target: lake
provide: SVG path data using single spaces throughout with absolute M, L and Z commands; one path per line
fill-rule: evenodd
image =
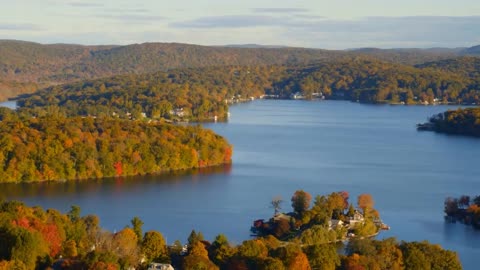
M 341 101 L 258 100 L 230 107 L 231 117 L 229 123 L 213 123 L 204 125 L 227 138 L 234 146 L 233 165 L 213 169 L 154 176 L 111 179 L 76 182 L 17 185 L 0 185 L 0 196 L 22 200 L 30 204 L 67 211 L 73 204 L 81 206 L 82 214 L 96 213 L 101 219 L 101 225 L 110 230 L 119 230 L 130 223 L 131 217 L 138 216 L 145 222 L 144 231 L 154 229 L 162 232 L 170 243 L 179 238 L 183 243 L 192 229 L 199 230 L 211 241 L 217 233 L 224 233 L 235 244 L 249 238 L 249 229 L 254 219 L 270 217 L 273 213 L 268 203 L 278 194 L 284 198 L 283 211 L 290 211 L 290 199 L 295 190 L 303 189 L 313 195 L 345 190 L 349 192 L 351 202 L 356 202 L 357 194 L 371 193 L 384 222 L 391 226 L 391 230 L 381 233 L 380 238 L 391 237 L 409 241 L 427 240 L 458 252 L 465 269 L 475 269 L 480 255 L 480 233 L 460 224 L 446 224 L 443 219 L 443 203 L 446 196 L 480 195 L 480 150 L 480 139 L 416 131 L 415 123 L 424 122 L 432 114 L 455 108 L 454 106 L 408 106 L 370 105 Z

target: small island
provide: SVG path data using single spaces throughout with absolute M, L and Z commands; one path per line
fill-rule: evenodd
M 389 229 L 389 227 L 381 221 L 378 211 L 373 208 L 374 204 L 373 197 L 369 194 L 362 194 L 358 196 L 357 203 L 358 208 L 355 208 L 349 201 L 349 193 L 345 191 L 338 192 L 334 192 L 326 196 L 316 196 L 312 207 L 309 209 L 312 197 L 309 193 L 302 190 L 297 190 L 293 195 L 291 200 L 293 212 L 285 213 L 280 212 L 282 200 L 279 196 L 275 198 L 271 201 L 271 206 L 274 210 L 274 216 L 267 221 L 261 219 L 255 220 L 251 229 L 252 233 L 257 236 L 265 236 L 272 235 L 285 242 L 290 242 L 294 241 L 306 246 L 317 244 L 333 243 L 355 238 L 365 238 L 372 237 L 378 234 L 381 229 Z
M 449 134 L 471 136 L 476 137 L 480 137 L 480 108 L 469 108 L 465 109 L 450 110 L 433 116 L 428 119 L 428 122 L 417 125 L 417 130 L 422 131 L 432 131 Z
M 454 223 L 460 222 L 466 225 L 471 226 L 475 229 L 480 230 L 480 196 L 477 196 L 472 199 L 467 195 L 463 195 L 458 198 L 448 197 L 445 200 L 444 205 L 445 221 Z

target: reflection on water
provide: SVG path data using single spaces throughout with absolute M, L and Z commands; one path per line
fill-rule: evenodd
M 219 166 L 179 171 L 155 175 L 140 176 L 120 177 L 99 179 L 72 181 L 59 181 L 32 183 L 24 183 L 16 184 L 8 183 L 0 184 L 0 189 L 3 195 L 8 199 L 25 199 L 38 197 L 49 198 L 64 197 L 81 196 L 86 194 L 91 196 L 105 192 L 109 192 L 119 194 L 127 192 L 133 192 L 137 190 L 145 189 L 153 185 L 163 185 L 172 186 L 179 185 L 186 182 L 208 181 L 209 176 L 217 174 L 226 175 L 230 174 L 232 167 L 231 163 Z

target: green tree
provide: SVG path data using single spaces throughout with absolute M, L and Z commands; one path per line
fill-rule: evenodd
M 243 242 L 238 248 L 238 255 L 245 258 L 250 258 L 255 259 L 257 258 L 262 259 L 266 258 L 268 254 L 268 250 L 264 243 L 261 240 L 255 239 L 251 240 L 248 240 Z
M 284 265 L 280 259 L 268 257 L 266 259 L 261 262 L 260 269 L 265 270 L 283 270 L 285 269 Z
M 162 262 L 168 262 L 168 253 L 166 244 L 164 238 L 162 234 L 156 231 L 150 231 L 146 232 L 141 245 L 141 249 L 146 258 L 147 262 L 153 262 L 151 261 Z
M 10 258 L 13 261 L 17 261 L 21 262 L 25 265 L 27 269 L 34 269 L 38 258 L 42 258 L 48 254 L 48 246 L 44 241 L 39 233 L 35 231 L 30 231 L 26 229 L 22 228 L 11 228 L 7 233 L 6 237 L 2 237 L 2 245 L 9 244 Z
M 335 270 L 340 264 L 340 258 L 336 250 L 334 245 L 330 244 L 325 244 L 321 245 L 315 245 L 307 247 L 306 252 L 308 258 L 311 266 L 313 269 L 328 270 Z
M 205 240 L 204 239 L 203 234 L 200 232 L 198 232 L 198 233 L 194 230 L 193 229 L 188 238 L 188 245 L 191 246 L 197 242 Z
M 210 248 L 209 254 L 212 261 L 216 264 L 220 266 L 225 265 L 229 258 L 233 256 L 234 252 L 234 250 L 230 245 L 226 236 L 222 234 L 219 234 L 215 239 Z
M 80 207 L 76 205 L 72 205 L 70 210 L 67 215 L 72 222 L 75 222 L 79 220 L 80 219 L 81 209 Z
M 141 242 L 143 237 L 142 227 L 144 223 L 143 222 L 139 217 L 135 216 L 131 221 L 131 222 L 133 228 L 133 230 L 137 236 L 137 237 L 139 240 L 139 242 Z
M 69 240 L 67 241 L 66 241 L 63 247 L 63 256 L 65 256 L 67 258 L 72 258 L 77 256 L 78 254 L 76 242 L 73 240 Z
M 353 217 L 355 213 L 355 210 L 353 204 L 350 204 L 347 212 L 347 216 L 349 217 Z

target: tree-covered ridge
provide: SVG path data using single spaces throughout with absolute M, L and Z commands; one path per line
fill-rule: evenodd
M 13 97 L 22 93 L 10 86 L 14 83 L 32 83 L 41 87 L 46 87 L 59 84 L 124 74 L 133 74 L 150 73 L 172 69 L 183 68 L 238 65 L 249 66 L 283 64 L 298 64 L 315 63 L 321 61 L 334 61 L 344 57 L 369 56 L 383 61 L 411 65 L 456 57 L 459 53 L 455 50 L 422 50 L 416 49 L 368 50 L 342 51 L 286 47 L 282 48 L 250 48 L 206 46 L 172 43 L 147 43 L 122 46 L 87 46 L 63 44 L 56 44 L 46 45 L 30 42 L 7 40 L 0 40 L 0 80 L 9 82 L 0 86 L 0 98 Z
M 247 66 L 294 63 L 307 63 L 342 57 L 347 54 L 346 52 L 315 49 L 293 48 L 235 48 L 169 43 L 147 43 L 122 46 L 87 46 L 60 44 L 45 45 L 29 42 L 5 40 L 0 40 L 0 80 L 10 83 L 0 88 L 0 97 L 13 97 L 21 93 L 10 87 L 11 82 L 24 83 L 34 83 L 42 87 L 85 80 L 124 74 L 135 74 L 150 73 L 178 68 L 183 68 L 238 65 Z
M 0 247 L 0 269 L 99 269 L 146 269 L 151 262 L 173 265 L 177 269 L 225 269 L 306 270 L 317 269 L 332 270 L 377 269 L 411 270 L 424 269 L 461 269 L 461 264 L 456 253 L 426 242 L 399 242 L 392 238 L 380 241 L 367 239 L 350 240 L 342 254 L 338 253 L 339 248 L 334 244 L 318 244 L 304 245 L 297 242 L 281 242 L 271 235 L 243 241 L 240 245 L 232 245 L 224 234 L 219 234 L 212 242 L 205 240 L 202 233 L 192 230 L 184 247 L 178 240 L 169 246 L 161 233 L 155 230 L 144 232 L 142 219 L 133 217 L 130 225 L 117 232 L 113 233 L 101 228 L 99 218 L 94 215 L 82 216 L 79 206 L 72 206 L 69 212 L 65 214 L 53 209 L 44 210 L 40 207 L 28 207 L 19 201 L 0 202 L 0 236 L 2 240 Z
M 263 94 L 266 88 L 271 87 L 272 76 L 281 74 L 284 67 L 270 67 L 230 67 L 176 70 L 171 72 L 159 72 L 151 74 L 118 76 L 109 78 L 51 87 L 18 100 L 18 104 L 23 107 L 34 109 L 40 107 L 58 106 L 65 115 L 72 116 L 78 115 L 111 116 L 140 119 L 145 117 L 153 119 L 174 119 L 178 118 L 203 121 L 213 120 L 216 115 L 218 119 L 226 119 L 228 111 L 227 103 L 240 98 L 259 96 Z
M 453 58 L 457 57 L 462 51 L 462 49 L 455 48 L 451 49 L 447 48 L 429 48 L 425 49 L 413 48 L 399 48 L 391 49 L 369 48 L 361 48 L 350 50 L 361 56 L 367 55 L 383 61 L 402 64 L 411 65 L 421 64 L 427 62 L 437 61 L 437 60 Z
M 24 182 L 49 180 L 98 178 L 129 175 L 141 175 L 173 170 L 194 168 L 217 165 L 231 162 L 232 149 L 226 140 L 209 130 L 194 126 L 184 127 L 165 124 L 109 119 L 75 117 L 71 118 L 55 117 L 51 115 L 47 117 L 31 118 L 24 120 L 17 119 L 17 115 L 3 109 L 0 125 L 0 182 Z
M 19 105 L 29 109 L 56 106 L 66 115 L 90 115 L 99 116 L 104 115 L 138 119 L 145 117 L 153 119 L 165 118 L 170 119 L 180 118 L 200 121 L 226 118 L 228 110 L 227 103 L 237 100 L 242 100 L 266 94 L 288 99 L 297 93 L 306 98 L 322 96 L 328 99 L 343 99 L 362 102 L 377 103 L 431 104 L 440 102 L 447 103 L 480 103 L 480 96 L 477 82 L 480 78 L 480 74 L 474 72 L 478 66 L 474 66 L 468 75 L 461 72 L 443 71 L 431 68 L 421 68 L 384 62 L 369 58 L 362 57 L 307 65 L 237 66 L 182 69 L 139 75 L 126 75 L 56 86 L 51 87 L 19 99 Z M 470 57 L 461 61 L 471 61 Z
M 458 58 L 447 59 L 433 62 L 428 62 L 421 64 L 415 66 L 421 68 L 428 68 L 440 70 L 464 75 L 472 79 L 479 79 L 480 75 L 480 58 L 476 57 L 462 57 Z
M 432 130 L 438 132 L 452 134 L 480 137 L 480 108 L 472 108 L 460 109 L 455 110 L 450 110 L 430 117 L 428 122 L 424 124 L 419 124 L 418 127 L 419 130 Z
M 327 98 L 345 99 L 355 101 L 378 103 L 379 102 L 404 103 L 409 104 L 424 103 L 433 104 L 435 100 L 446 102 L 460 103 L 467 102 L 479 102 L 479 91 L 469 78 L 452 72 L 448 72 L 431 69 L 422 69 L 404 65 L 389 63 L 367 58 L 353 58 L 351 59 L 293 68 L 288 71 L 289 76 L 274 85 L 274 92 L 283 95 L 299 92 L 308 97 L 315 92 L 320 92 Z

